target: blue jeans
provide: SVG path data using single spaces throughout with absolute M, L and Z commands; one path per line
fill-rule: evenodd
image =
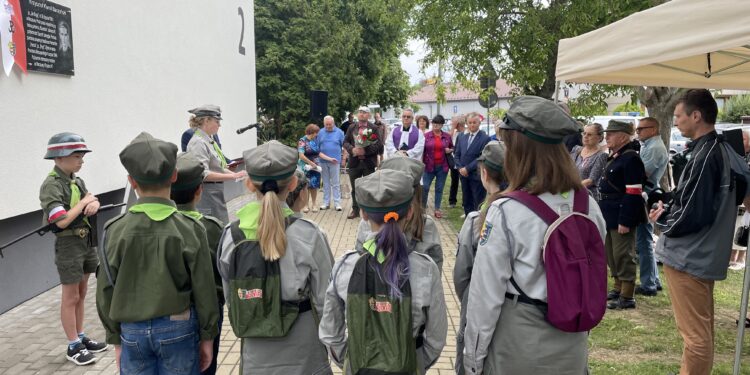
M 446 180 L 448 173 L 447 171 L 443 171 L 442 167 L 438 167 L 432 172 L 424 171 L 422 179 L 423 188 L 422 205 L 426 207 L 431 183 L 432 183 L 433 179 L 436 179 L 435 188 L 435 210 L 440 210 L 441 205 L 443 190 Z
M 652 238 L 653 229 L 653 225 L 649 223 L 644 223 L 637 226 L 636 241 L 636 245 L 640 266 L 640 278 L 641 288 L 650 291 L 656 291 L 658 286 L 662 286 L 659 278 L 657 264 L 654 255 L 653 236 Z
M 339 174 L 340 163 L 333 163 L 321 160 L 320 165 L 322 169 L 323 191 L 323 206 L 329 206 L 331 201 L 331 190 L 333 190 L 333 201 L 336 206 L 340 206 L 341 202 L 341 196 Z
M 189 317 L 182 318 L 187 320 L 176 320 L 181 318 L 167 316 L 131 323 L 121 323 L 121 374 L 195 374 L 199 374 L 199 332 L 196 311 L 191 307 Z

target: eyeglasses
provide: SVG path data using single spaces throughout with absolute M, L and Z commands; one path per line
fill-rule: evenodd
M 635 129 L 636 133 L 640 133 L 641 131 L 645 129 L 650 129 L 655 127 L 653 126 L 649 126 L 651 127 L 640 127 Z
M 402 115 L 401 117 L 404 118 L 412 118 L 413 116 Z

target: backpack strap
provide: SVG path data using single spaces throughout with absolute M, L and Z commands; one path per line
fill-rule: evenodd
M 588 216 L 589 210 L 589 196 L 585 188 L 574 192 L 574 197 L 573 210 L 576 212 L 581 213 Z
M 515 200 L 524 205 L 537 215 L 548 225 L 553 224 L 559 217 L 559 215 L 553 211 L 550 207 L 539 198 L 523 190 L 517 190 L 503 195 L 505 197 Z

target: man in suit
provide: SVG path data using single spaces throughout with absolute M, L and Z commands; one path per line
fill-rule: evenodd
M 456 142 L 455 155 L 455 163 L 460 176 L 463 198 L 463 207 L 466 215 L 471 212 L 477 210 L 479 206 L 485 198 L 486 192 L 481 182 L 480 176 L 477 169 L 477 159 L 480 155 L 484 147 L 491 140 L 484 131 L 479 130 L 481 119 L 478 113 L 474 112 L 467 115 L 468 133 L 459 134 Z
M 377 126 L 369 122 L 370 110 L 368 106 L 361 106 L 358 110 L 358 122 L 354 123 L 350 125 L 345 136 L 343 146 L 349 155 L 348 165 L 351 190 L 352 190 L 352 211 L 346 218 L 351 219 L 358 218 L 360 214 L 359 208 L 355 194 L 355 179 L 366 176 L 374 172 L 377 165 L 378 156 L 383 153 L 383 145 L 382 141 L 378 135 L 378 130 Z M 358 137 L 366 136 L 375 134 L 374 138 L 366 142 L 358 141 Z

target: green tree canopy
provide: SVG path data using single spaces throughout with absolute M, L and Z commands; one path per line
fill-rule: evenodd
M 413 5 L 410 0 L 363 0 L 345 1 L 323 0 L 257 0 L 255 4 L 255 41 L 258 109 L 261 115 L 272 120 L 281 130 L 280 138 L 292 144 L 303 134 L 302 130 L 309 121 L 310 90 L 325 90 L 329 92 L 328 101 L 329 114 L 337 118 L 363 104 L 378 102 L 383 108 L 404 103 L 410 93 L 409 79 L 398 63 L 398 57 L 406 43 L 406 25 L 403 19 L 394 15 L 409 13 Z

